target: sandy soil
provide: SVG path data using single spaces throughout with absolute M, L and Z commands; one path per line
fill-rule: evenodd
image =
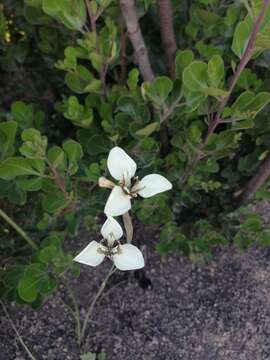
M 64 360 L 80 360 L 80 353 L 89 351 L 98 352 L 104 351 L 107 355 L 107 360 L 270 360 L 270 249 L 259 249 L 253 248 L 243 253 L 233 247 L 216 250 L 214 255 L 207 265 L 194 264 L 184 257 L 175 255 L 162 258 L 154 251 L 153 244 L 159 235 L 147 227 L 137 234 L 138 240 L 142 240 L 141 236 L 151 244 L 144 249 L 147 260 L 145 271 L 125 273 L 120 271 L 114 274 L 103 297 L 94 310 L 92 321 L 88 329 L 84 347 L 79 351 L 75 341 L 73 321 L 61 299 L 69 300 L 62 286 L 36 313 L 27 307 L 9 306 L 9 312 L 23 338 L 37 359 Z M 86 305 L 90 301 L 110 266 L 109 261 L 97 268 L 83 267 L 80 278 L 71 281 L 78 297 L 82 316 L 85 312 Z M 15 336 L 6 318 L 2 315 L 0 330 L 0 360 L 16 359 L 21 360 L 28 358 Z M 88 242 L 90 238 L 80 237 L 81 248 Z

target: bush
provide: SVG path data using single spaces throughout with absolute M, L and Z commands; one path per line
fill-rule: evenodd
M 270 9 L 267 1 L 251 0 L 247 9 L 244 3 L 234 2 L 226 7 L 215 0 L 197 0 L 189 9 L 173 0 L 170 18 L 170 1 L 137 1 L 135 10 L 133 1 L 125 0 L 118 2 L 111 0 L 74 1 L 26 0 L 11 3 L 5 0 L 0 9 L 0 67 L 2 83 L 1 96 L 0 143 L 0 214 L 3 220 L 1 231 L 1 295 L 7 299 L 37 307 L 56 287 L 68 270 L 78 277 L 80 268 L 73 261 L 74 254 L 62 249 L 65 239 L 75 236 L 82 230 L 97 231 L 97 215 L 102 215 L 107 193 L 97 186 L 100 176 L 107 176 L 106 159 L 111 148 L 119 144 L 138 164 L 140 178 L 152 172 L 164 175 L 173 183 L 173 190 L 148 199 L 136 201 L 132 210 L 134 217 L 147 224 L 156 224 L 161 231 L 160 240 L 156 246 L 161 255 L 176 251 L 197 259 L 210 254 L 213 246 L 234 243 L 244 250 L 253 243 L 265 246 L 270 244 L 270 234 L 260 218 L 247 207 L 239 207 L 251 197 L 268 198 L 267 185 L 270 156 L 268 152 L 270 135 L 268 116 L 270 96 L 269 65 L 270 33 Z M 163 21 L 166 17 L 174 21 L 176 37 L 170 22 Z

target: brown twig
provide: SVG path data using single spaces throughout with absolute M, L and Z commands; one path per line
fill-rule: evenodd
M 116 269 L 113 264 L 112 266 L 107 274 L 98 290 L 90 304 L 85 316 L 84 319 L 82 327 L 80 342 L 82 343 L 84 339 L 86 330 L 94 308 L 97 301 L 98 301 L 102 294 L 106 286 L 108 281 L 112 275 L 116 270 Z
M 127 67 L 126 48 L 126 33 L 123 21 L 121 20 L 120 19 L 121 23 L 120 29 L 121 31 L 120 38 L 120 83 L 123 84 L 124 84 L 126 80 L 127 71 Z
M 142 34 L 138 20 L 136 9 L 135 2 L 134 0 L 120 0 L 120 6 L 125 23 L 128 31 L 128 35 L 131 42 L 134 50 L 137 63 L 138 63 L 139 69 L 144 81 L 148 81 L 150 82 L 154 79 L 154 75 L 151 66 L 149 58 L 148 53 Z
M 56 169 L 47 158 L 46 161 L 53 175 L 53 180 L 54 178 L 55 183 L 63 194 L 64 194 L 65 199 L 69 199 L 69 196 L 67 191 L 66 190 L 65 181 L 61 176 Z
M 270 153 L 269 153 L 261 165 L 259 169 L 255 174 L 248 182 L 242 191 L 237 193 L 236 198 L 238 198 L 238 202 L 240 206 L 242 204 L 244 203 L 254 195 L 259 188 L 265 184 L 270 175 Z
M 157 0 L 157 5 L 159 13 L 160 18 L 161 32 L 161 36 L 166 58 L 167 67 L 170 75 L 172 79 L 175 79 L 175 55 L 177 48 L 175 34 L 173 24 L 173 13 L 170 0 Z
M 213 121 L 209 126 L 207 134 L 204 140 L 204 143 L 207 143 L 208 139 L 212 135 L 216 128 L 219 124 L 222 118 L 222 113 L 230 98 L 236 84 L 242 72 L 245 68 L 247 64 L 250 60 L 253 54 L 254 46 L 258 32 L 262 23 L 270 0 L 264 0 L 262 8 L 255 22 L 248 42 L 237 69 L 233 77 L 228 91 L 228 95 L 224 97 L 220 104 L 217 112 Z
M 100 54 L 100 50 L 98 42 L 98 35 L 96 23 L 98 19 L 102 12 L 102 11 L 97 12 L 95 16 L 92 12 L 89 0 L 85 0 L 88 15 L 90 22 L 91 27 L 91 31 L 95 34 L 96 47 L 96 51 L 99 55 Z M 104 63 L 99 71 L 99 75 L 102 85 L 104 97 L 107 97 L 106 79 L 108 68 L 108 64 Z
M 203 145 L 207 144 L 209 139 L 214 132 L 217 127 L 222 121 L 222 116 L 224 109 L 231 97 L 233 91 L 242 72 L 250 60 L 253 54 L 254 47 L 257 35 L 259 31 L 265 15 L 266 10 L 269 5 L 270 0 L 264 0 L 263 5 L 259 14 L 254 24 L 246 47 L 236 71 L 231 81 L 228 92 L 228 95 L 223 98 L 219 106 L 216 114 L 212 121 L 210 122 L 207 133 L 203 141 Z M 186 182 L 186 181 L 193 171 L 193 170 L 200 158 L 197 154 L 191 163 L 186 170 L 181 179 L 182 184 Z
M 15 324 L 11 318 L 7 310 L 7 309 L 1 299 L 0 302 L 0 303 L 4 312 L 4 313 L 8 320 L 19 341 L 22 346 L 31 360 L 36 360 L 35 356 L 32 353 L 28 347 L 19 333 Z

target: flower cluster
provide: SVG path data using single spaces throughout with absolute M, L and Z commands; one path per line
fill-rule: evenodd
M 88 246 L 77 255 L 74 260 L 83 264 L 94 266 L 99 265 L 107 256 L 111 259 L 116 267 L 120 270 L 130 270 L 142 268 L 144 265 L 144 259 L 140 250 L 135 246 L 131 244 L 121 244 L 119 239 L 123 236 L 123 231 L 119 223 L 112 217 L 123 215 L 131 209 L 131 200 L 140 197 L 147 198 L 171 189 L 172 185 L 166 178 L 158 174 L 151 174 L 144 177 L 140 180 L 135 175 L 137 166 L 133 159 L 122 149 L 118 147 L 114 147 L 110 152 L 106 163 L 111 176 L 119 182 L 116 184 L 104 177 L 100 178 L 99 183 L 101 187 L 111 188 L 112 190 L 104 209 L 107 219 L 101 229 L 101 233 L 103 238 L 99 243 L 95 241 L 90 242 Z

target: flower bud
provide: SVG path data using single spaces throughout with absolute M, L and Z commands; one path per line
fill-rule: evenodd
M 98 182 L 99 186 L 103 188 L 107 188 L 111 189 L 114 188 L 115 184 L 111 181 L 104 177 L 100 177 Z

